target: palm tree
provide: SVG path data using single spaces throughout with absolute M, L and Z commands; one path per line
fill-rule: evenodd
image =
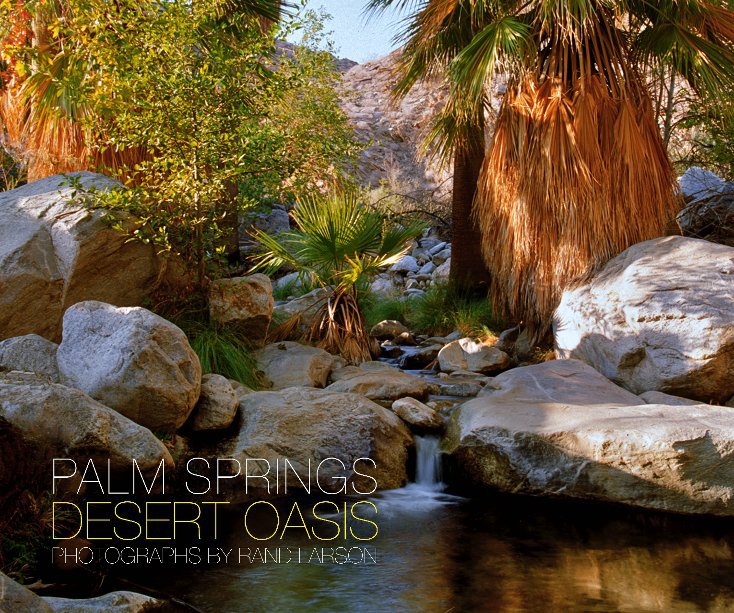
M 595 0 L 527 0 L 523 1 L 423 0 L 412 19 L 408 37 L 437 42 L 460 18 L 475 23 L 476 35 L 449 62 L 447 72 L 452 87 L 447 108 L 459 118 L 473 115 L 484 99 L 487 85 L 500 70 L 506 75 L 507 87 L 479 179 L 476 212 L 482 234 L 482 253 L 492 275 L 491 293 L 494 304 L 512 318 L 523 322 L 539 337 L 547 331 L 562 290 L 632 244 L 661 235 L 678 208 L 675 174 L 662 141 L 646 78 L 667 65 L 702 96 L 724 90 L 734 76 L 734 15 L 726 3 L 714 0 L 623 1 Z M 450 121 L 436 127 L 446 142 L 451 142 L 456 132 Z M 373 4 L 391 4 L 390 0 L 373 0 Z
M 440 117 L 423 148 L 443 164 L 451 163 L 453 168 L 452 189 L 452 253 L 450 278 L 453 282 L 470 289 L 485 289 L 489 281 L 489 275 L 481 254 L 481 235 L 477 221 L 472 213 L 481 169 L 485 154 L 485 122 L 482 98 L 472 113 L 463 113 L 461 117 L 453 113 L 453 107 L 449 106 Z M 405 96 L 419 79 L 441 76 L 450 63 L 471 41 L 478 32 L 477 23 L 463 7 L 457 6 L 448 17 L 443 14 L 444 8 L 439 2 L 425 3 L 423 9 L 417 13 L 404 34 L 406 44 L 397 67 L 400 77 L 393 93 L 396 100 Z M 367 13 L 378 13 L 395 3 L 402 8 L 411 4 L 408 0 L 370 0 Z M 444 24 L 439 28 L 432 27 L 438 19 Z
M 306 335 L 307 339 L 330 352 L 341 355 L 351 362 L 358 363 L 371 359 L 370 340 L 360 308 L 360 294 L 364 289 L 369 278 L 385 267 L 395 263 L 408 251 L 411 241 L 422 233 L 426 226 L 418 222 L 398 224 L 362 204 L 356 192 L 336 192 L 302 199 L 291 213 L 296 229 L 275 237 L 257 229 L 251 236 L 262 246 L 262 252 L 256 259 L 255 269 L 261 269 L 270 275 L 286 265 L 299 272 L 303 281 L 329 290 L 328 296 L 320 306 L 313 325 Z M 285 337 L 299 322 L 296 318 L 280 325 Z

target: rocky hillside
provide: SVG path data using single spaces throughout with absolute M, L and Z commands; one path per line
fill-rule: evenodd
M 442 83 L 434 80 L 419 82 L 402 101 L 395 102 L 391 101 L 391 92 L 397 80 L 393 70 L 400 51 L 396 51 L 388 56 L 362 64 L 355 65 L 343 74 L 343 108 L 352 121 L 360 138 L 369 145 L 363 153 L 359 171 L 364 183 L 375 188 L 386 181 L 392 190 L 417 196 L 431 195 L 440 200 L 450 197 L 450 169 L 442 171 L 419 154 L 419 148 L 431 124 L 432 118 L 445 102 L 446 90 Z

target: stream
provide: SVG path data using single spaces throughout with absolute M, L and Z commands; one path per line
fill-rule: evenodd
M 439 437 L 416 437 L 416 481 L 399 490 L 381 492 L 369 498 L 379 509 L 379 535 L 367 545 L 368 561 L 357 555 L 347 563 L 336 563 L 329 559 L 284 563 L 253 561 L 195 569 L 185 567 L 160 573 L 157 584 L 204 612 L 350 611 L 354 612 L 543 611 L 654 611 L 677 612 L 734 610 L 734 535 L 730 523 L 710 518 L 696 518 L 635 511 L 626 508 L 473 492 L 456 495 L 442 481 Z M 225 546 L 235 549 L 262 547 L 262 543 L 248 541 L 233 516 Z M 296 534 L 287 541 L 288 547 L 311 551 L 316 543 Z M 364 543 L 339 543 L 357 551 Z

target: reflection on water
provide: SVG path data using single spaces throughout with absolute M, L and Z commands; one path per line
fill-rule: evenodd
M 379 537 L 369 545 L 377 550 L 377 565 L 299 564 L 266 564 L 232 565 L 192 571 L 181 569 L 163 579 L 163 588 L 207 612 L 250 611 L 348 611 L 363 612 L 398 611 L 442 612 L 451 611 L 734 611 L 734 535 L 728 522 L 635 513 L 622 509 L 500 496 L 471 500 L 445 494 L 432 465 L 422 464 L 419 453 L 416 484 L 373 498 L 379 510 Z M 245 542 L 238 524 L 231 527 L 228 547 L 263 547 L 262 543 Z M 285 546 L 311 548 L 326 545 L 301 538 L 290 538 Z M 424 452 L 434 442 L 424 440 Z

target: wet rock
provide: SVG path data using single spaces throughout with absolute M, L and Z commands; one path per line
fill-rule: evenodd
M 271 280 L 265 275 L 259 273 L 246 277 L 215 280 L 211 285 L 209 293 L 209 309 L 211 319 L 221 325 L 235 328 L 245 334 L 252 340 L 257 342 L 265 338 L 273 315 L 274 305 Z
M 478 342 L 470 338 L 464 338 L 452 342 L 442 348 L 438 356 L 439 365 L 443 372 L 451 372 L 459 370 L 464 370 L 484 374 L 491 374 L 505 369 L 509 366 L 510 360 L 508 355 L 492 346 Z
M 510 492 L 611 502 L 673 512 L 733 516 L 734 509 L 734 409 L 704 405 L 651 404 L 611 382 L 587 365 L 575 360 L 560 360 L 512 370 L 494 378 L 493 389 L 485 389 L 479 397 L 460 406 L 453 414 L 446 440 L 446 448 L 456 466 L 471 482 Z
M 272 383 L 274 389 L 284 389 L 290 387 L 324 387 L 334 365 L 334 356 L 319 348 L 304 345 L 289 341 L 270 344 L 255 353 L 258 367 Z
M 47 378 L 53 382 L 61 382 L 56 357 L 58 345 L 44 338 L 34 334 L 11 338 L 0 342 L 0 371 L 14 371 L 34 373 Z
M 579 359 L 591 365 L 608 378 L 635 393 L 658 391 L 704 401 L 725 402 L 734 392 L 734 248 L 695 239 L 671 236 L 637 244 L 609 262 L 587 283 L 565 293 L 555 316 L 554 331 L 558 357 Z
M 118 308 L 105 303 L 89 301 L 77 304 L 69 308 L 64 316 L 63 337 L 56 355 L 63 383 L 81 390 L 93 398 L 149 429 L 159 432 L 171 432 L 181 427 L 188 418 L 199 398 L 201 381 L 201 369 L 200 364 L 185 335 L 177 326 L 145 309 L 137 307 Z

